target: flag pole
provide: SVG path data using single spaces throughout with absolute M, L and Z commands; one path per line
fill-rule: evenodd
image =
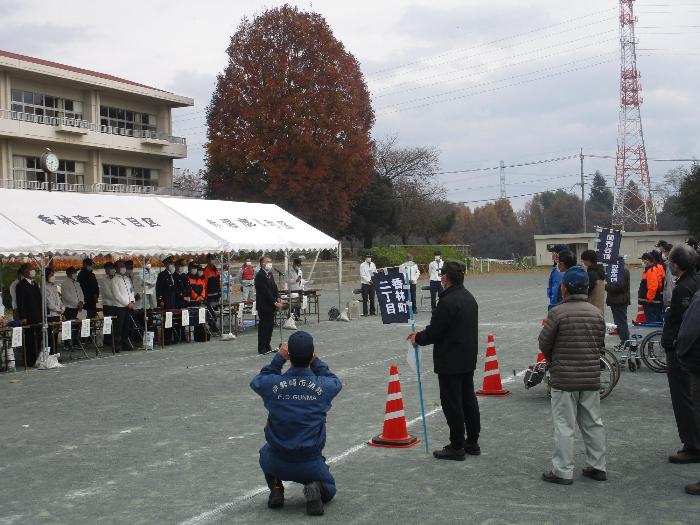
M 420 353 L 418 345 L 413 344 L 415 358 L 417 379 L 421 416 L 424 442 L 426 453 L 429 453 L 429 440 L 428 436 L 423 393 L 421 376 Z M 404 274 L 406 283 L 408 301 L 407 301 L 412 332 L 416 331 L 415 319 L 413 311 L 413 300 L 411 292 L 410 273 L 408 274 Z M 409 273 L 411 270 L 408 267 Z

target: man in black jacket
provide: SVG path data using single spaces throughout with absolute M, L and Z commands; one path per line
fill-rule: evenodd
M 630 334 L 627 315 L 628 308 L 631 303 L 630 272 L 625 264 L 623 274 L 617 283 L 608 283 L 604 286 L 607 293 L 606 303 L 611 309 L 613 320 L 617 328 L 620 341 L 619 345 L 622 346 L 630 339 Z
M 684 448 L 669 457 L 670 463 L 700 463 L 700 430 L 694 420 L 694 407 L 691 391 L 691 373 L 681 365 L 676 354 L 676 340 L 686 311 L 694 294 L 700 287 L 700 278 L 695 271 L 696 253 L 688 246 L 680 245 L 673 248 L 668 256 L 671 269 L 677 280 L 672 295 L 671 302 L 663 329 L 661 344 L 666 352 L 667 364 L 667 375 L 673 408 L 679 435 Z
M 24 263 L 20 268 L 21 277 L 16 288 L 16 297 L 18 309 L 18 319 L 25 325 L 34 325 L 24 330 L 26 339 L 25 343 L 26 351 L 26 366 L 34 366 L 36 360 L 39 354 L 41 343 L 41 323 L 43 322 L 42 309 L 42 298 L 40 289 L 34 280 L 36 273 L 28 263 Z
M 282 308 L 283 305 L 279 297 L 279 292 L 272 273 L 272 263 L 270 257 L 264 255 L 260 260 L 260 268 L 255 277 L 254 281 L 256 297 L 256 308 L 259 320 L 258 331 L 258 354 L 265 354 L 273 351 L 271 347 L 271 340 L 274 327 L 274 319 L 275 311 Z
M 465 289 L 464 284 L 465 264 L 455 261 L 448 261 L 443 264 L 441 280 L 444 290 L 439 296 L 439 301 L 427 329 L 418 333 L 412 333 L 407 337 L 412 344 L 423 346 L 433 344 L 434 371 L 438 376 L 442 407 L 450 432 L 450 444 L 439 450 L 432 452 L 435 458 L 463 461 L 466 454 L 479 455 L 480 414 L 478 402 L 474 390 L 473 378 L 478 352 L 478 304 L 470 292 Z
M 170 256 L 162 261 L 166 268 L 158 274 L 156 284 L 156 298 L 158 307 L 165 310 L 172 310 L 178 308 L 177 299 L 177 277 L 175 264 L 173 258 Z M 164 331 L 164 344 L 169 345 L 173 342 L 173 328 L 166 328 Z
M 77 280 L 81 287 L 83 293 L 85 310 L 88 318 L 93 318 L 96 316 L 97 308 L 97 302 L 99 298 L 99 287 L 97 279 L 93 271 L 93 261 L 89 258 L 84 259 L 82 268 L 78 274 Z

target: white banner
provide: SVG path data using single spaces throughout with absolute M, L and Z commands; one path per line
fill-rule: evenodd
M 199 308 L 198 312 L 199 324 L 205 324 L 206 322 L 206 309 L 204 308 Z
M 181 323 L 183 327 L 185 326 L 189 326 L 189 310 L 187 309 L 182 309 L 181 312 Z
M 105 317 L 103 321 L 103 335 L 108 335 L 112 333 L 112 318 L 110 317 Z
M 151 349 L 152 351 L 154 344 L 154 333 L 155 332 L 149 331 L 145 333 L 144 338 L 144 345 L 146 349 Z
M 13 348 L 20 347 L 22 346 L 22 327 L 14 327 L 12 331 L 12 340 L 11 344 Z
M 72 321 L 68 320 L 70 321 L 66 321 L 62 322 L 61 327 L 61 339 L 62 341 L 66 341 L 71 339 L 71 331 Z
M 90 329 L 91 325 L 90 323 L 91 319 L 85 319 L 81 321 L 81 337 L 90 337 L 91 330 Z
M 165 311 L 165 318 L 164 327 L 167 328 L 172 328 L 173 324 L 173 315 L 171 311 L 167 311 L 166 313 Z

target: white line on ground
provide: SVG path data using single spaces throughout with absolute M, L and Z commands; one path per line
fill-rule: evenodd
M 242 504 L 267 491 L 268 486 L 260 486 L 251 490 L 239 497 L 229 502 L 218 506 L 213 509 L 193 517 L 181 523 L 180 525 L 198 525 L 207 523 L 221 515 L 221 514 Z M 333 457 L 328 458 L 327 463 L 332 464 L 337 463 L 365 448 L 367 442 L 362 442 Z M 515 377 L 519 377 L 525 374 L 527 370 L 523 370 L 515 376 L 511 376 L 503 379 L 502 383 L 509 383 L 515 380 Z M 436 407 L 426 413 L 426 418 L 431 416 L 441 410 L 441 407 Z M 421 420 L 421 415 L 408 421 L 406 426 L 411 426 Z

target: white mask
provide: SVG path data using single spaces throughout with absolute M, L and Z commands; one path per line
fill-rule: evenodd
M 175 271 L 175 265 L 170 264 L 167 268 L 170 273 L 174 273 Z
M 185 266 L 181 266 L 180 268 L 179 266 L 179 273 L 183 274 L 186 273 L 187 269 Z
M 270 271 L 271 271 L 273 266 L 272 263 L 269 263 L 265 264 L 265 270 L 269 272 Z
M 151 269 L 151 264 L 149 263 L 148 262 L 145 266 L 146 269 L 149 270 Z
M 246 261 L 245 264 L 247 266 L 252 266 L 252 262 L 250 261 Z
M 34 270 L 30 270 L 29 274 L 29 278 L 32 279 L 34 279 L 36 275 L 36 271 Z
M 54 284 L 56 282 L 56 278 L 55 276 L 51 276 L 50 278 L 49 276 L 48 282 L 52 284 Z
M 365 262 L 369 264 L 370 262 L 371 264 L 371 258 L 367 258 L 366 257 Z
M 435 256 L 435 261 L 438 262 L 440 261 L 440 256 Z
M 204 276 L 204 272 L 202 271 L 198 271 L 197 274 L 198 277 L 202 277 Z
M 119 272 L 121 275 L 125 275 L 127 273 L 127 269 L 125 267 L 121 267 L 120 269 L 119 267 Z
M 194 268 L 190 270 L 190 274 L 194 276 L 195 275 L 197 275 L 197 269 Z

